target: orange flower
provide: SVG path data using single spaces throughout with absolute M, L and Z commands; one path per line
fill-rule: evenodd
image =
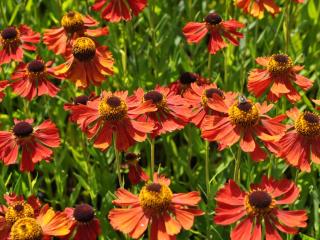
M 49 160 L 54 152 L 50 148 L 57 148 L 60 144 L 59 132 L 54 123 L 49 120 L 44 121 L 43 123 L 38 126 L 34 127 L 32 126 L 33 120 L 29 119 L 24 121 L 15 120 L 15 124 L 11 131 L 0 131 L 0 158 L 4 163 L 6 165 L 16 164 L 20 148 L 22 152 L 21 157 L 20 171 L 33 171 L 35 164 L 43 160 Z
M 231 92 L 225 93 L 217 87 L 217 85 L 213 83 L 208 85 L 204 85 L 200 86 L 196 83 L 192 83 L 190 90 L 185 93 L 183 97 L 191 106 L 192 112 L 190 117 L 190 121 L 198 127 L 202 128 L 203 121 L 205 116 L 212 115 L 219 115 L 224 114 L 214 109 L 219 108 L 219 105 L 222 104 L 224 105 L 223 101 L 234 101 L 236 94 Z M 218 107 L 215 106 L 218 105 Z
M 37 218 L 25 217 L 21 218 L 14 223 L 11 229 L 9 240 L 19 240 L 42 239 L 50 239 L 53 237 L 62 237 L 69 234 L 71 225 L 70 221 L 66 213 L 58 212 L 53 212 L 55 211 L 46 204 L 41 210 Z
M 32 44 L 40 43 L 40 34 L 35 32 L 30 28 L 26 25 L 21 25 L 18 27 L 13 26 L 3 29 L 5 30 L 0 31 L 0 48 L 2 48 L 0 51 L 0 65 L 5 64 L 3 63 L 8 63 L 12 60 L 19 62 L 23 60 L 24 51 L 35 51 L 36 47 Z
M 0 102 L 2 101 L 5 96 L 6 95 L 2 92 L 7 88 L 5 87 L 9 86 L 9 82 L 5 80 L 1 81 L 0 82 Z
M 222 37 L 226 38 L 232 45 L 238 46 L 239 44 L 237 38 L 243 38 L 243 34 L 237 32 L 237 29 L 245 27 L 243 24 L 233 19 L 227 21 L 223 21 L 221 17 L 216 13 L 211 13 L 205 18 L 204 22 L 191 22 L 187 23 L 183 29 L 183 33 L 187 39 L 188 43 L 198 43 L 209 33 L 208 50 L 210 54 L 214 54 L 221 49 L 227 47 L 227 43 L 223 39 Z
M 40 211 L 41 205 L 40 201 L 35 197 L 31 196 L 25 201 L 23 196 L 18 196 L 14 193 L 10 193 L 9 195 L 3 195 L 7 205 L 0 205 L 0 240 L 9 240 L 10 231 L 15 222 L 22 218 L 29 217 L 33 218 L 38 216 Z
M 78 37 L 83 36 L 96 37 L 103 36 L 108 34 L 108 28 L 106 27 L 94 29 L 89 29 L 98 25 L 100 23 L 88 15 L 85 16 L 75 11 L 71 11 L 62 16 L 61 23 L 62 27 L 53 29 L 48 29 L 44 30 L 44 34 L 43 41 L 47 46 L 49 50 L 52 50 L 55 54 L 59 54 L 66 55 L 67 53 L 67 49 L 71 47 L 74 40 Z
M 136 90 L 134 94 L 138 102 L 150 102 L 156 110 L 145 114 L 139 117 L 140 121 L 145 121 L 151 123 L 155 125 L 155 130 L 151 133 L 151 137 L 153 138 L 160 135 L 177 130 L 183 129 L 189 120 L 190 111 L 189 106 L 185 100 L 179 95 L 177 95 L 173 92 L 167 87 L 157 86 L 154 90 L 144 93 L 143 89 L 140 88 Z
M 82 204 L 78 205 L 74 208 L 66 208 L 64 211 L 68 216 L 71 222 L 71 228 L 70 235 L 64 238 L 65 239 L 70 239 L 70 238 L 74 233 L 74 237 L 71 239 L 78 240 L 96 240 L 97 238 L 101 233 L 100 223 L 99 221 L 95 216 L 94 210 L 90 205 L 86 204 Z
M 123 20 L 127 21 L 132 19 L 132 15 L 136 16 L 145 8 L 147 4 L 147 0 L 109 0 L 111 1 L 103 0 L 95 0 L 95 2 L 92 8 L 94 11 L 98 11 L 102 10 L 101 15 L 102 18 L 108 21 L 113 22 L 118 22 L 122 20 Z M 103 11 L 102 9 L 106 3 L 108 5 L 106 6 Z
M 146 230 L 149 224 L 151 225 L 151 240 L 164 239 L 175 239 L 175 237 L 181 230 L 183 228 L 187 230 L 191 229 L 195 216 L 203 215 L 203 211 L 197 208 L 197 206 L 201 199 L 199 192 L 194 192 L 173 194 L 170 188 L 169 189 L 170 180 L 154 174 L 154 181 L 145 185 L 141 190 L 138 196 L 133 194 L 122 188 L 117 190 L 116 195 L 117 199 L 113 201 L 113 204 L 120 207 L 111 210 L 108 217 L 110 221 L 111 226 L 116 230 L 122 231 L 124 234 L 128 234 L 132 238 L 137 239 L 141 237 Z
M 140 154 L 136 154 L 130 152 L 125 155 L 125 162 L 123 165 L 123 167 L 125 167 L 129 168 L 128 178 L 129 178 L 131 184 L 134 185 L 139 184 L 137 183 L 148 181 L 149 179 L 149 177 L 139 164 Z
M 288 117 L 294 121 L 294 124 L 288 126 L 287 131 L 277 143 L 278 147 L 278 156 L 285 159 L 289 164 L 294 166 L 298 168 L 302 171 L 311 172 L 310 163 L 312 161 L 317 164 L 320 164 L 320 119 L 318 113 L 306 112 L 300 113 L 297 108 L 293 108 L 287 112 Z
M 174 92 L 176 94 L 183 95 L 186 90 L 190 89 L 191 83 L 192 83 L 196 82 L 199 86 L 207 84 L 211 83 L 210 82 L 210 80 L 199 75 L 199 74 L 188 72 L 183 72 L 180 76 L 178 80 L 174 82 L 169 85 L 170 90 Z
M 132 97 L 127 97 L 128 93 L 120 91 L 112 93 L 112 92 L 103 91 L 100 98 L 88 101 L 86 105 L 82 105 L 82 104 L 70 107 L 71 113 L 71 118 L 75 120 L 82 130 L 87 134 L 89 138 L 94 140 L 94 147 L 104 150 L 108 148 L 111 144 L 113 135 L 115 134 L 117 151 L 118 150 L 124 151 L 137 142 L 143 142 L 146 138 L 148 133 L 150 133 L 154 128 L 153 123 L 145 123 L 138 119 L 138 116 L 149 111 L 154 111 L 154 108 L 150 102 L 141 103 Z
M 274 0 L 236 0 L 235 2 L 236 6 L 242 9 L 246 13 L 248 13 L 254 17 L 258 18 L 260 19 L 264 17 L 264 13 L 265 9 L 267 11 L 274 16 L 280 12 L 280 10 L 279 6 L 277 6 Z M 302 1 L 300 0 L 294 0 L 297 1 Z
M 37 96 L 41 96 L 46 94 L 52 97 L 56 96 L 56 95 L 60 89 L 48 80 L 48 76 L 53 76 L 51 67 L 52 62 L 45 63 L 39 56 L 37 59 L 30 62 L 26 64 L 24 63 L 20 63 L 15 70 L 11 77 L 13 81 L 10 85 L 15 93 L 30 100 Z
M 280 115 L 274 118 L 269 117 L 266 113 L 272 109 L 273 105 L 269 105 L 265 102 L 262 104 L 257 103 L 253 104 L 251 100 L 248 100 L 242 96 L 237 101 L 226 101 L 224 106 L 222 103 L 220 107 L 215 109 L 225 114 L 222 115 L 208 116 L 204 119 L 202 130 L 202 137 L 207 140 L 212 141 L 217 141 L 219 144 L 219 150 L 222 150 L 240 141 L 240 146 L 243 151 L 249 153 L 254 161 L 260 161 L 266 159 L 266 153 L 260 148 L 259 144 L 260 140 L 270 151 L 275 152 L 275 148 L 274 141 L 278 140 L 285 130 L 285 126 L 280 123 L 285 119 L 285 115 Z
M 250 72 L 248 83 L 248 90 L 253 93 L 256 97 L 260 97 L 266 90 L 270 88 L 270 92 L 268 94 L 268 100 L 276 101 L 284 95 L 292 103 L 300 100 L 301 96 L 297 91 L 292 85 L 293 82 L 305 91 L 311 88 L 313 84 L 311 80 L 299 74 L 298 74 L 303 68 L 303 66 L 297 66 L 293 65 L 292 59 L 288 56 L 284 54 L 275 54 L 270 57 L 260 57 L 255 60 L 260 65 L 266 68 L 264 69 L 255 69 Z
M 66 62 L 60 65 L 53 68 L 53 71 L 56 76 L 63 79 L 69 79 L 76 84 L 77 87 L 83 88 L 87 88 L 91 84 L 99 86 L 102 82 L 102 81 L 106 80 L 106 76 L 109 76 L 113 74 L 113 65 L 114 61 L 111 54 L 106 46 L 100 46 L 95 43 L 91 38 L 85 37 L 78 37 L 74 42 L 72 48 L 72 54 L 69 55 Z
M 241 222 L 232 230 L 230 236 L 231 240 L 238 240 L 242 239 L 251 240 L 259 240 L 264 239 L 271 240 L 280 240 L 282 239 L 277 230 L 289 234 L 296 234 L 299 226 L 303 228 L 307 226 L 307 212 L 304 210 L 283 210 L 280 206 L 291 204 L 298 198 L 300 192 L 296 185 L 292 181 L 285 179 L 279 181 L 263 176 L 261 184 L 252 184 L 249 192 L 243 192 L 235 182 L 231 180 L 217 193 L 216 198 L 217 204 L 215 212 L 214 222 L 219 225 L 228 226 L 239 221 Z M 265 229 L 265 234 L 261 233 Z M 262 226 L 264 222 L 264 228 Z

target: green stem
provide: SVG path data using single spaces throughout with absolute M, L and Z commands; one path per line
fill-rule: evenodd
M 123 187 L 124 186 L 122 181 L 121 174 L 121 168 L 120 170 L 121 161 L 120 157 L 119 152 L 117 149 L 116 144 L 116 137 L 114 134 L 113 139 L 113 145 L 115 154 L 116 162 L 115 161 L 116 166 L 116 170 L 118 177 L 118 179 L 120 187 Z
M 153 180 L 153 176 L 155 169 L 155 139 L 151 139 L 150 142 L 150 153 L 151 151 L 150 155 L 151 153 L 150 157 L 151 155 L 150 160 L 151 160 L 150 165 L 150 176 L 151 180 Z
M 291 5 L 291 1 L 286 1 L 285 10 L 285 51 L 288 55 L 289 48 L 290 34 L 290 15 Z
M 27 173 L 28 178 L 29 188 L 30 188 L 30 192 L 33 194 L 32 178 L 32 177 L 30 172 Z
M 210 191 L 210 184 L 209 180 L 210 182 L 209 169 L 209 142 L 207 141 L 205 141 L 205 177 L 207 193 L 207 197 L 209 197 Z
M 239 184 L 240 182 L 240 168 L 241 160 L 241 156 L 242 150 L 241 152 L 241 148 L 239 145 L 235 161 L 234 177 L 235 182 Z
M 211 72 L 212 60 L 212 56 L 209 52 L 208 59 L 208 77 L 211 78 Z

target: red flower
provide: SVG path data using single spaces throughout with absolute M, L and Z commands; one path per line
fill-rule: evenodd
M 87 37 L 79 37 L 74 41 L 72 49 L 72 54 L 69 55 L 66 62 L 60 65 L 53 68 L 53 71 L 56 76 L 63 79 L 69 79 L 76 84 L 77 87 L 83 88 L 87 88 L 91 84 L 99 86 L 102 82 L 106 80 L 106 76 L 109 76 L 113 74 L 113 66 L 114 60 L 113 60 L 111 52 L 109 52 L 106 46 L 99 46 L 91 39 Z
M 20 63 L 10 78 L 14 81 L 10 84 L 15 93 L 30 100 L 37 96 L 41 96 L 46 94 L 52 97 L 56 96 L 56 95 L 60 89 L 48 80 L 48 76 L 54 76 L 50 67 L 52 64 L 52 62 L 48 62 L 46 63 L 38 57 L 37 59 L 30 62 L 26 64 L 24 63 Z
M 202 137 L 207 140 L 212 141 L 217 141 L 219 144 L 219 150 L 223 150 L 224 148 L 229 147 L 240 141 L 240 146 L 243 151 L 249 153 L 253 160 L 257 161 L 266 159 L 266 153 L 260 148 L 259 144 L 260 140 L 270 151 L 275 152 L 274 141 L 279 139 L 280 135 L 285 131 L 285 126 L 280 123 L 285 117 L 284 115 L 280 115 L 274 118 L 269 117 L 266 113 L 272 109 L 273 105 L 267 105 L 266 101 L 262 105 L 258 103 L 253 104 L 252 102 L 244 97 L 240 97 L 238 101 L 226 101 L 224 106 L 222 103 L 219 109 L 216 105 L 216 110 L 224 113 L 223 115 L 207 116 L 204 120 L 202 130 Z
M 219 115 L 224 114 L 220 112 L 215 110 L 217 105 L 223 104 L 224 105 L 223 101 L 234 101 L 236 94 L 231 92 L 225 93 L 217 87 L 217 85 L 213 83 L 212 84 L 199 86 L 198 84 L 192 83 L 189 91 L 184 94 L 184 98 L 191 106 L 192 112 L 190 117 L 190 121 L 198 127 L 202 129 L 202 124 L 205 116 L 212 115 Z
M 5 198 L 6 204 L 4 205 L 0 205 L 0 240 L 9 240 L 9 237 L 12 225 L 18 220 L 25 217 L 37 217 L 40 212 L 41 204 L 39 200 L 35 197 L 31 196 L 25 201 L 23 196 L 18 196 L 14 193 L 10 193 L 9 195 L 4 195 L 4 200 Z
M 195 216 L 203 215 L 203 213 L 197 206 L 201 199 L 199 192 L 194 192 L 173 194 L 170 188 L 169 189 L 170 180 L 163 177 L 159 177 L 155 174 L 153 183 L 146 184 L 141 190 L 138 196 L 133 194 L 122 188 L 117 190 L 116 195 L 117 199 L 113 201 L 113 204 L 120 207 L 111 210 L 108 217 L 111 225 L 115 230 L 119 230 L 128 235 L 132 238 L 137 239 L 141 237 L 146 230 L 149 224 L 151 224 L 151 240 L 164 239 L 175 239 L 175 237 L 181 230 L 181 228 L 188 230 L 192 227 Z
M 78 37 L 83 36 L 96 37 L 103 36 L 108 34 L 108 29 L 107 27 L 92 29 L 89 28 L 95 27 L 100 23 L 88 15 L 85 16 L 79 13 L 74 11 L 70 11 L 62 17 L 61 22 L 62 27 L 53 29 L 48 29 L 44 30 L 44 34 L 43 41 L 47 46 L 49 50 L 52 50 L 55 54 L 59 54 L 66 55 L 68 48 L 72 47 L 72 42 Z
M 221 49 L 227 47 L 227 43 L 223 39 L 222 37 L 226 38 L 232 45 L 238 46 L 239 44 L 237 38 L 243 38 L 243 34 L 237 32 L 238 27 L 243 29 L 244 25 L 233 19 L 227 21 L 223 21 L 221 17 L 216 13 L 211 13 L 205 18 L 205 22 L 191 22 L 187 23 L 183 29 L 183 33 L 187 39 L 188 43 L 198 43 L 209 33 L 210 36 L 208 44 L 208 49 L 210 54 L 214 54 Z
M 135 96 L 137 100 L 142 103 L 145 102 L 149 102 L 155 109 L 155 111 L 146 113 L 145 115 L 140 116 L 140 120 L 155 124 L 155 128 L 151 135 L 153 138 L 160 135 L 177 130 L 183 129 L 188 122 L 190 111 L 189 106 L 183 98 L 179 95 L 177 95 L 173 92 L 167 87 L 157 86 L 155 89 L 146 93 L 140 88 L 135 91 Z
M 142 168 L 139 164 L 140 155 L 139 154 L 131 153 L 127 153 L 125 157 L 126 162 L 122 165 L 125 167 L 128 167 L 129 169 L 128 177 L 132 185 L 135 185 L 141 182 L 145 182 L 149 180 L 149 177 Z
M 107 4 L 107 0 L 95 0 L 95 2 L 92 8 L 95 11 L 99 11 L 103 8 L 106 3 L 107 5 L 101 13 L 101 17 L 106 20 L 112 22 L 118 22 L 122 20 L 123 20 L 127 21 L 132 19 L 132 15 L 136 16 L 145 8 L 147 4 L 147 0 L 110 0 Z
M 230 235 L 231 240 L 249 239 L 252 240 L 261 240 L 263 235 L 268 240 L 275 239 L 280 240 L 282 239 L 277 230 L 289 234 L 296 234 L 299 227 L 306 227 L 308 218 L 305 210 L 281 210 L 281 205 L 293 204 L 299 195 L 299 190 L 296 185 L 292 181 L 285 179 L 279 181 L 263 176 L 261 184 L 252 184 L 249 192 L 243 192 L 232 179 L 217 193 L 216 197 L 217 205 L 215 211 L 214 223 L 221 225 L 228 226 L 240 220 L 241 221 L 233 230 Z M 265 234 L 262 234 L 262 229 L 265 229 Z M 265 227 L 262 227 L 263 219 Z
M 15 120 L 15 124 L 11 131 L 0 131 L 0 159 L 2 159 L 5 165 L 15 164 L 17 161 L 19 149 L 20 147 L 22 150 L 20 169 L 22 171 L 33 171 L 35 164 L 39 162 L 44 159 L 48 161 L 54 152 L 49 148 L 57 148 L 60 144 L 59 133 L 54 123 L 48 120 L 44 121 L 43 123 L 36 127 L 32 127 L 33 120 L 29 120 L 21 121 Z
M 2 92 L 5 90 L 8 85 L 9 87 L 9 85 L 8 81 L 4 80 L 2 81 L 0 81 L 0 102 L 2 101 L 5 96 L 6 95 Z
M 40 34 L 35 32 L 30 28 L 26 25 L 21 25 L 18 27 L 12 26 L 5 29 L 0 32 L 0 48 L 2 48 L 0 51 L 0 65 L 5 64 L 3 63 L 8 63 L 12 60 L 19 62 L 23 60 L 24 51 L 35 51 L 36 47 L 32 44 L 40 43 Z
M 71 239 L 78 240 L 96 240 L 97 238 L 101 233 L 100 223 L 99 221 L 95 216 L 93 208 L 90 205 L 86 204 L 82 204 L 78 205 L 74 208 L 66 208 L 64 211 L 68 216 L 71 221 L 71 228 L 70 235 L 64 238 L 66 239 L 70 239 L 70 238 L 74 233 L 74 237 Z
M 236 0 L 236 6 L 242 9 L 246 13 L 248 13 L 254 17 L 258 18 L 260 19 L 264 17 L 264 13 L 265 9 L 267 11 L 274 16 L 280 12 L 280 10 L 279 6 L 277 6 L 274 0 Z M 294 0 L 297 1 L 302 1 L 300 0 Z
M 311 80 L 303 76 L 298 74 L 303 68 L 303 66 L 294 66 L 291 58 L 284 54 L 275 54 L 270 57 L 261 57 L 256 59 L 256 62 L 266 68 L 264 69 L 256 69 L 252 70 L 249 76 L 248 85 L 248 90 L 253 93 L 256 97 L 260 97 L 266 90 L 270 88 L 270 92 L 268 94 L 268 100 L 276 101 L 284 95 L 292 103 L 300 100 L 301 96 L 297 91 L 292 85 L 293 82 L 300 87 L 305 91 L 311 88 L 313 84 Z
M 128 97 L 126 92 L 119 91 L 114 93 L 104 91 L 99 99 L 95 99 L 87 102 L 87 105 L 79 105 L 71 107 L 72 116 L 71 117 L 76 120 L 77 124 L 81 127 L 82 131 L 86 132 L 89 138 L 94 140 L 94 147 L 104 150 L 108 148 L 112 143 L 112 138 L 115 134 L 117 150 L 125 151 L 136 142 L 143 142 L 146 138 L 148 133 L 152 131 L 154 127 L 152 123 L 146 123 L 136 119 L 139 115 L 149 111 L 154 111 L 154 108 L 150 102 L 146 102 L 141 104 L 132 97 Z
M 315 163 L 320 164 L 320 151 L 319 147 L 320 141 L 320 119 L 317 113 L 307 112 L 300 113 L 297 108 L 293 108 L 287 112 L 288 117 L 294 121 L 294 125 L 290 125 L 287 127 L 287 131 L 277 143 L 278 147 L 278 156 L 285 159 L 289 164 L 294 166 L 300 169 L 300 170 L 310 172 L 310 163 L 308 163 L 312 161 Z
M 199 74 L 188 72 L 183 72 L 180 76 L 178 80 L 174 82 L 169 85 L 170 90 L 177 94 L 183 95 L 186 90 L 190 89 L 191 83 L 196 83 L 200 86 L 202 85 L 209 84 L 210 82 L 210 80 L 199 75 Z

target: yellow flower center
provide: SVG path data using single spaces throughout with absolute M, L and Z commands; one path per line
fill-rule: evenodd
M 146 101 L 150 100 L 160 109 L 166 109 L 167 106 L 166 99 L 163 94 L 159 92 L 154 90 L 155 91 L 149 91 L 148 93 L 144 94 L 144 100 Z
M 312 137 L 319 136 L 320 134 L 320 119 L 318 115 L 314 113 L 309 112 L 305 112 L 301 114 L 300 115 L 295 123 L 295 128 L 297 131 L 299 133 L 304 136 Z
M 82 30 L 84 26 L 84 23 L 82 15 L 80 13 L 73 11 L 71 11 L 67 13 L 62 17 L 61 24 L 68 33 L 73 33 Z
M 12 240 L 41 240 L 43 234 L 41 226 L 38 224 L 34 218 L 26 217 L 27 218 L 22 218 L 15 222 L 12 227 L 11 229 L 10 238 Z
M 254 125 L 258 122 L 259 118 L 259 113 L 257 107 L 248 100 L 243 97 L 243 98 L 239 100 L 240 101 L 236 103 L 231 106 L 228 111 L 229 117 L 232 123 L 239 126 L 244 127 L 249 127 Z
M 246 195 L 245 199 L 245 203 L 246 209 L 249 215 L 260 216 L 262 216 L 268 214 L 275 206 L 275 201 L 270 195 L 270 194 L 265 191 L 261 190 L 254 190 Z
M 27 72 L 30 79 L 34 80 L 38 80 L 45 77 L 45 70 L 46 68 L 44 62 L 40 60 L 36 60 L 29 62 L 27 66 Z
M 267 70 L 273 73 L 281 73 L 286 71 L 292 67 L 293 65 L 292 59 L 287 55 L 283 54 L 273 54 L 270 59 L 268 63 Z
M 34 215 L 34 211 L 32 207 L 27 203 L 22 202 L 18 202 L 9 206 L 6 212 L 5 217 L 6 222 L 13 224 L 18 220 L 22 218 L 29 217 L 33 217 Z
M 207 106 L 208 99 L 212 98 L 214 94 L 216 94 L 223 98 L 224 98 L 224 94 L 223 93 L 220 89 L 216 88 L 208 88 L 210 89 L 206 89 L 203 93 L 202 98 L 202 104 L 203 106 Z
M 10 46 L 13 47 L 19 46 L 21 44 L 20 37 L 20 33 L 18 29 L 16 27 L 12 26 L 5 29 L 0 33 L 1 38 L 1 43 L 3 46 L 5 48 Z
M 101 116 L 103 116 L 106 120 L 111 121 L 115 121 L 123 119 L 126 116 L 127 112 L 127 106 L 124 100 L 123 100 L 116 96 L 109 96 L 104 98 L 100 101 L 98 109 Z
M 73 45 L 72 50 L 74 57 L 78 59 L 80 61 L 89 61 L 93 59 L 95 55 L 96 51 L 96 49 L 95 42 L 91 39 L 87 37 L 80 37 L 76 39 Z
M 159 212 L 161 212 L 167 210 L 170 205 L 173 195 L 173 194 L 169 187 L 165 185 L 157 183 L 151 183 L 146 185 L 142 188 L 140 192 L 139 197 L 140 204 L 144 210 Z

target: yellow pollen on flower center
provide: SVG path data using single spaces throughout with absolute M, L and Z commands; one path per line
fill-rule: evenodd
M 299 133 L 304 136 L 312 137 L 319 136 L 320 134 L 320 119 L 318 115 L 314 113 L 309 112 L 305 112 L 301 114 L 300 115 L 295 123 L 295 128 L 297 131 Z
M 113 96 L 107 96 L 109 97 L 102 98 L 100 101 L 98 109 L 100 115 L 104 117 L 106 120 L 111 121 L 115 121 L 123 119 L 127 114 L 127 110 L 128 110 L 127 106 L 124 100 L 120 99 L 119 97 Z
M 18 202 L 13 204 L 8 207 L 5 215 L 5 219 L 7 223 L 13 224 L 18 220 L 22 218 L 29 217 L 33 217 L 34 215 L 34 211 L 32 207 L 32 206 L 27 203 L 22 202 Z
M 82 15 L 79 13 L 74 11 L 70 11 L 63 16 L 61 20 L 61 24 L 68 33 L 72 33 L 77 32 L 83 30 L 84 26 L 84 23 Z
M 229 108 L 228 113 L 230 119 L 233 124 L 238 125 L 242 127 L 249 127 L 254 125 L 258 122 L 259 118 L 259 112 L 257 108 L 254 104 L 252 104 L 250 100 L 245 100 L 241 102 L 237 102 L 234 104 Z
M 245 203 L 246 209 L 249 215 L 260 216 L 262 216 L 268 214 L 275 206 L 275 201 L 270 195 L 270 194 L 265 191 L 261 190 L 254 190 L 250 192 L 245 196 Z
M 139 195 L 139 199 L 141 207 L 145 210 L 153 211 L 158 212 L 164 211 L 168 209 L 170 205 L 173 195 L 172 191 L 171 190 L 168 186 L 162 184 L 156 183 L 152 183 L 145 185 L 141 190 Z
M 45 77 L 46 66 L 45 65 L 43 61 L 39 60 L 36 60 L 29 62 L 27 66 L 27 72 L 30 79 L 34 80 L 38 80 Z
M 75 41 L 72 48 L 72 52 L 75 58 L 76 58 L 80 61 L 89 61 L 93 59 L 95 55 L 96 51 L 96 49 L 95 42 L 91 39 L 87 37 L 80 37 L 75 40 Z
M 41 240 L 42 238 L 43 232 L 41 227 L 34 218 L 26 217 L 27 218 L 22 218 L 15 222 L 11 228 L 10 237 L 11 240 Z
M 293 67 L 293 63 L 291 58 L 287 55 L 283 54 L 273 54 L 270 58 L 270 59 L 267 66 L 268 71 L 269 71 L 273 73 L 279 73 L 284 72 Z
M 9 27 L 1 31 L 0 36 L 1 43 L 3 46 L 5 48 L 10 46 L 11 47 L 16 47 L 20 45 L 21 43 L 20 37 L 20 33 L 18 29 L 16 27 L 12 26 L 13 27 Z

